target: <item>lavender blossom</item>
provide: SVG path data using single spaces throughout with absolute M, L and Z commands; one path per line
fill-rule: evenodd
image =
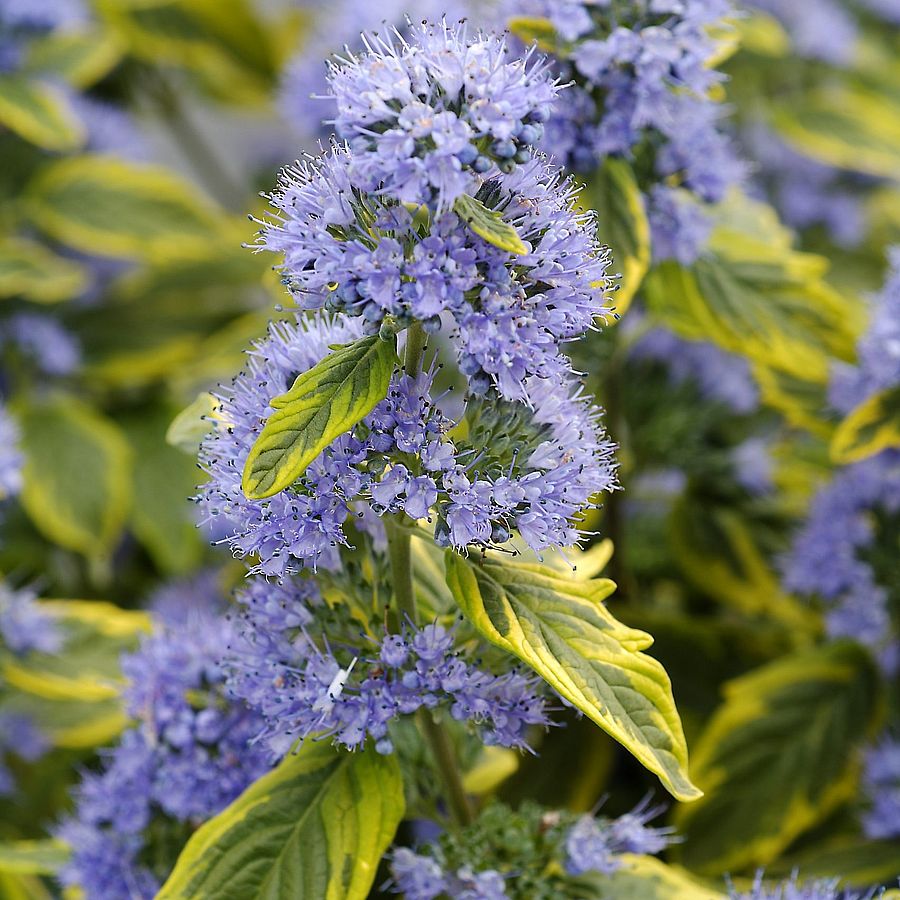
M 816 879 L 801 882 L 796 874 L 790 878 L 774 885 L 763 883 L 763 872 L 756 875 L 752 888 L 747 892 L 739 892 L 732 888 L 729 895 L 732 900 L 871 900 L 882 893 L 871 891 L 862 893 L 850 890 L 840 889 L 840 879 Z
M 52 616 L 36 602 L 37 594 L 28 588 L 16 590 L 0 581 L 0 639 L 7 650 L 16 655 L 22 655 L 33 651 L 50 654 L 58 652 L 62 644 L 63 638 Z
M 760 402 L 759 391 L 746 360 L 742 357 L 726 352 L 709 342 L 684 340 L 666 329 L 656 327 L 641 335 L 631 349 L 631 358 L 639 360 L 656 360 L 664 365 L 673 383 L 693 382 L 705 398 L 723 404 L 736 414 L 746 415 L 757 411 Z
M 22 475 L 23 457 L 19 448 L 20 431 L 18 425 L 6 408 L 4 404 L 0 401 L 0 501 L 17 495 L 20 491 L 22 486 Z
M 365 52 L 359 55 L 348 52 L 330 65 L 329 84 L 336 106 L 335 129 L 339 138 L 348 142 L 352 153 L 348 176 L 354 187 L 405 203 L 424 204 L 438 214 L 450 209 L 461 194 L 475 195 L 484 177 L 513 172 L 517 163 L 530 161 L 559 88 L 548 75 L 546 62 L 530 50 L 518 58 L 508 53 L 504 40 L 483 32 L 470 35 L 464 22 L 451 26 L 444 22 L 409 26 L 407 38 L 396 32 L 364 35 Z
M 730 187 L 743 181 L 747 170 L 720 124 L 723 109 L 710 98 L 710 91 L 723 77 L 709 64 L 717 49 L 709 26 L 720 26 L 733 9 L 727 0 L 690 0 L 649 4 L 635 0 L 611 8 L 590 1 L 558 3 L 551 0 L 508 0 L 501 9 L 516 31 L 517 19 L 545 18 L 559 36 L 554 69 L 561 82 L 575 84 L 563 91 L 546 126 L 544 147 L 568 167 L 590 172 L 608 155 L 647 158 L 652 164 L 652 175 L 644 174 L 656 259 L 675 258 L 687 265 L 698 257 L 710 229 L 702 205 L 722 201 Z M 673 185 L 686 190 L 687 196 L 672 191 Z
M 821 597 L 828 606 L 826 622 L 831 637 L 851 637 L 870 647 L 878 656 L 885 670 L 892 673 L 900 663 L 900 648 L 895 630 L 890 625 L 887 592 L 876 581 L 876 574 L 862 554 L 877 540 L 872 515 L 878 509 L 890 517 L 900 513 L 900 453 L 888 451 L 843 469 L 815 496 L 807 519 L 784 562 L 784 584 L 788 590 Z
M 858 364 L 852 367 L 845 364 L 836 367 L 833 372 L 829 396 L 830 403 L 841 412 L 847 413 L 874 393 L 900 384 L 900 247 L 895 247 L 889 252 L 890 270 L 881 293 L 873 298 L 871 316 L 867 330 L 858 344 Z
M 523 382 L 529 376 L 559 380 L 572 368 L 560 351 L 560 343 L 579 338 L 610 310 L 604 306 L 609 258 L 596 242 L 594 217 L 572 211 L 578 189 L 555 169 L 538 159 L 519 166 L 513 175 L 485 181 L 476 196 L 503 216 L 525 243 L 528 252 L 516 256 L 478 237 L 457 213 L 448 210 L 434 217 L 424 232 L 417 216 L 404 206 L 356 189 L 352 176 L 353 152 L 339 147 L 323 159 L 285 170 L 271 202 L 281 219 L 263 223 L 260 248 L 284 254 L 284 279 L 300 307 L 337 309 L 364 320 L 373 332 L 388 315 L 405 322 L 415 318 L 432 331 L 448 326 L 463 371 L 478 394 L 493 384 L 506 399 L 527 400 Z
M 10 712 L 0 711 L 0 797 L 11 796 L 15 790 L 15 783 L 12 774 L 2 758 L 11 754 L 30 763 L 39 759 L 46 753 L 50 746 L 46 737 L 40 729 L 28 716 Z
M 259 557 L 258 571 L 279 576 L 297 566 L 334 568 L 338 563 L 337 548 L 348 543 L 343 525 L 350 516 L 362 514 L 360 526 L 379 533 L 376 516 L 403 511 L 414 519 L 430 519 L 438 543 L 459 548 L 505 542 L 515 528 L 535 551 L 576 543 L 580 537 L 574 518 L 596 492 L 614 487 L 615 477 L 610 445 L 602 438 L 596 421 L 597 413 L 569 384 L 529 377 L 522 383 L 533 406 L 469 399 L 470 442 L 455 442 L 448 436 L 454 425 L 432 397 L 433 369 L 412 378 L 401 373 L 394 376 L 388 395 L 353 431 L 334 441 L 291 489 L 264 501 L 247 500 L 240 486 L 245 456 L 270 412 L 269 399 L 287 390 L 298 373 L 309 369 L 335 345 L 360 336 L 360 321 L 319 316 L 271 326 L 269 338 L 252 349 L 246 371 L 220 397 L 221 408 L 214 433 L 203 444 L 200 460 L 210 476 L 199 497 L 207 518 L 220 517 L 229 532 L 228 542 L 237 555 Z M 420 472 L 414 472 L 393 458 L 398 453 L 414 455 Z
M 410 25 L 407 14 L 412 13 L 417 21 L 436 21 L 443 17 L 450 22 L 461 20 L 469 14 L 469 4 L 444 0 L 416 0 L 415 5 L 406 0 L 384 0 L 377 5 L 354 2 L 337 2 L 323 9 L 318 3 L 306 3 L 316 20 L 299 51 L 287 65 L 279 91 L 279 104 L 284 118 L 293 131 L 305 138 L 315 137 L 328 138 L 322 123 L 324 119 L 333 119 L 334 109 L 328 94 L 327 65 L 324 61 L 344 47 L 355 53 L 363 49 L 363 35 L 377 29 L 396 29 L 403 37 L 407 36 Z
M 203 584 L 184 586 L 191 608 L 171 622 L 161 622 L 137 652 L 123 659 L 123 671 L 130 682 L 125 692 L 126 709 L 138 722 L 107 755 L 102 773 L 85 775 L 78 791 L 75 813 L 58 828 L 58 836 L 72 847 L 72 856 L 59 875 L 64 886 L 79 886 L 87 896 L 116 900 L 154 897 L 174 861 L 170 851 L 186 838 L 185 826 L 193 827 L 219 812 L 270 767 L 265 753 L 250 742 L 262 723 L 252 712 L 226 698 L 219 658 L 233 636 L 232 628 L 202 596 Z M 153 841 L 162 839 L 167 831 L 170 844 L 152 850 Z
M 256 578 L 239 597 L 243 609 L 239 624 L 239 639 L 232 644 L 230 687 L 234 695 L 260 714 L 265 723 L 259 736 L 276 758 L 286 754 L 294 742 L 315 735 L 331 737 L 335 744 L 359 750 L 370 737 L 379 753 L 392 753 L 389 725 L 396 717 L 442 706 L 458 721 L 473 723 L 485 744 L 526 748 L 528 727 L 549 725 L 546 703 L 537 691 L 536 680 L 512 671 L 498 677 L 464 661 L 455 645 L 453 634 L 436 623 L 418 629 L 408 624 L 398 633 L 349 643 L 359 627 L 347 620 L 343 639 L 330 627 L 328 641 L 319 646 L 306 626 L 323 613 L 313 581 L 297 577 L 279 586 Z
M 35 38 L 50 32 L 75 30 L 89 21 L 89 11 L 83 0 L 0 0 L 0 72 L 14 71 L 22 65 L 30 43 Z
M 24 312 L 12 316 L 3 326 L 7 340 L 16 346 L 19 351 L 32 360 L 39 370 L 48 375 L 60 376 L 69 375 L 81 365 L 81 348 L 76 338 L 54 319 L 48 316 Z
M 900 740 L 894 737 L 888 736 L 866 752 L 864 761 L 863 784 L 871 804 L 863 819 L 863 827 L 867 836 L 874 840 L 894 839 L 900 836 Z

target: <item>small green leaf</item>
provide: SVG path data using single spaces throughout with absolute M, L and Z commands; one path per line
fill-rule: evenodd
M 473 232 L 495 247 L 513 254 L 522 255 L 529 252 L 529 248 L 522 240 L 513 226 L 503 220 L 500 213 L 487 207 L 475 198 L 465 194 L 458 197 L 454 204 L 454 210 Z
M 516 656 L 543 677 L 554 689 L 631 752 L 646 768 L 655 773 L 674 796 L 688 801 L 701 795 L 687 775 L 687 750 L 669 679 L 660 663 L 641 652 L 653 643 L 650 635 L 619 623 L 601 603 L 616 587 L 607 578 L 576 582 L 543 565 L 493 561 L 471 562 L 451 550 L 445 556 L 448 586 L 461 609 L 484 638 Z
M 860 461 L 890 448 L 900 447 L 900 387 L 894 387 L 874 394 L 859 405 L 841 422 L 834 434 L 830 449 L 832 461 L 843 464 Z
M 78 88 L 86 88 L 94 84 L 110 72 L 121 59 L 123 47 L 108 30 L 93 29 L 86 31 L 69 32 L 55 31 L 33 41 L 29 47 L 25 67 L 26 73 L 45 78 L 51 76 L 63 79 Z
M 312 369 L 300 375 L 288 392 L 272 399 L 269 404 L 275 409 L 247 458 L 243 474 L 242 489 L 249 499 L 262 499 L 277 494 L 291 485 L 329 444 L 348 431 L 371 411 L 386 396 L 397 358 L 394 341 L 383 341 L 376 335 L 358 340 L 330 354 Z
M 21 410 L 18 416 L 22 430 L 21 446 L 24 455 L 22 504 L 37 528 L 52 541 L 90 557 L 104 557 L 111 552 L 123 529 L 131 501 L 131 453 L 127 442 L 115 424 L 74 397 L 57 395 Z
M 170 877 L 157 896 L 157 900 L 197 900 L 214 897 L 220 900 L 365 900 L 374 881 L 380 859 L 391 842 L 404 812 L 404 792 L 399 766 L 394 756 L 382 756 L 369 749 L 354 753 L 339 752 L 325 742 L 308 741 L 271 772 L 252 785 L 235 802 L 196 831 L 181 854 Z
M 37 303 L 53 303 L 71 298 L 82 292 L 88 285 L 88 279 L 83 269 L 76 262 L 60 257 L 37 242 L 16 237 L 6 237 L 0 241 L 0 297 L 20 297 Z
M 44 149 L 59 152 L 68 152 L 80 148 L 85 139 L 84 129 L 70 109 L 62 93 L 52 86 L 37 80 L 32 81 L 13 74 L 0 76 L 0 123 L 26 140 Z
M 879 717 L 879 677 L 865 650 L 851 642 L 830 644 L 780 659 L 733 681 L 725 689 L 725 701 L 709 723 L 695 750 L 694 773 L 706 794 L 699 802 L 679 809 L 676 824 L 686 840 L 674 849 L 682 862 L 693 870 L 711 875 L 769 864 L 806 830 L 818 824 L 843 803 L 857 796 L 857 750 L 872 732 Z
M 168 426 L 165 436 L 166 443 L 183 451 L 196 458 L 201 443 L 205 437 L 213 428 L 213 419 L 218 408 L 218 402 L 212 394 L 205 391 L 198 394 L 194 401 L 178 413 Z
M 527 45 L 534 43 L 543 51 L 552 53 L 557 51 L 559 47 L 559 35 L 552 21 L 544 17 L 518 16 L 511 18 L 507 24 L 509 31 Z
M 25 840 L 0 843 L 0 872 L 28 875 L 51 875 L 57 872 L 66 862 L 69 856 L 69 851 L 66 845 L 54 840 Z
M 608 157 L 589 182 L 585 199 L 598 213 L 598 239 L 612 250 L 612 270 L 621 273 L 618 291 L 613 295 L 616 312 L 621 315 L 626 311 L 634 295 L 640 286 L 649 267 L 651 257 L 650 232 L 642 195 L 631 166 L 623 159 Z

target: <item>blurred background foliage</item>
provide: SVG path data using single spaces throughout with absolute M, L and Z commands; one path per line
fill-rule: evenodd
M 705 800 L 673 811 L 684 840 L 670 856 L 699 875 L 803 872 L 844 877 L 849 884 L 891 883 L 900 873 L 900 843 L 866 838 L 860 827 L 860 750 L 898 710 L 898 690 L 855 642 L 825 642 L 825 609 L 783 587 L 779 564 L 815 493 L 838 466 L 900 444 L 900 401 L 887 395 L 843 421 L 827 402 L 828 381 L 835 362 L 852 363 L 869 315 L 869 295 L 884 282 L 887 247 L 900 241 L 900 31 L 848 1 L 855 36 L 841 52 L 808 47 L 786 18 L 748 6 L 722 41 L 722 99 L 735 137 L 751 163 L 750 188 L 717 205 L 708 250 L 696 263 L 653 262 L 640 167 L 616 158 L 580 175 L 623 280 L 615 301 L 621 320 L 579 347 L 579 362 L 606 411 L 624 487 L 586 524 L 615 547 L 605 571 L 619 584 L 611 605 L 620 619 L 655 635 L 654 652 L 670 673 Z M 354 38 L 344 33 L 322 48 L 326 6 L 229 0 L 94 0 L 87 15 L 0 26 L 0 390 L 13 432 L 3 452 L 21 457 L 21 483 L 12 480 L 2 510 L 1 569 L 12 591 L 31 586 L 45 598 L 41 606 L 63 629 L 62 649 L 0 659 L 0 715 L 27 713 L 47 735 L 50 752 L 31 763 L 0 738 L 17 789 L 0 800 L 0 896 L 49 897 L 60 848 L 16 842 L 45 839 L 80 768 L 124 727 L 117 657 L 150 628 L 144 601 L 161 583 L 216 565 L 224 586 L 240 575 L 222 563 L 214 523 L 198 523 L 190 499 L 201 476 L 195 450 L 216 405 L 208 392 L 241 369 L 244 348 L 261 336 L 286 296 L 269 260 L 245 250 L 278 166 L 317 144 L 321 125 L 288 117 L 280 90 L 288 68 Z M 470 773 L 474 790 L 584 811 L 608 794 L 611 813 L 627 810 L 648 791 L 648 777 L 593 726 L 573 718 L 539 740 L 539 760 L 498 753 Z M 513 33 L 553 47 L 553 37 L 533 22 L 517 22 Z M 889 580 L 894 628 L 900 616 L 900 582 L 895 564 Z M 359 18 L 354 28 L 379 25 L 378 8 Z M 896 560 L 897 535 L 888 528 L 884 554 Z M 431 590 L 428 562 L 421 561 L 421 592 Z

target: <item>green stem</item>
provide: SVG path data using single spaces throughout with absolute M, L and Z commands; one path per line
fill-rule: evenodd
M 442 781 L 451 815 L 458 825 L 466 825 L 472 822 L 474 817 L 463 783 L 453 744 L 445 728 L 433 718 L 430 711 L 421 708 L 417 716 L 417 724 L 432 754 Z M 413 625 L 417 624 L 418 618 L 412 571 L 411 536 L 404 515 L 386 523 L 386 528 L 394 598 L 397 616 L 393 617 L 396 628 L 406 619 Z M 427 336 L 417 321 L 407 329 L 404 367 L 407 374 L 414 377 L 420 372 Z

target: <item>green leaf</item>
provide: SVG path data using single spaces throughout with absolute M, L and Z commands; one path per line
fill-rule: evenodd
M 99 601 L 49 600 L 40 602 L 41 608 L 52 616 L 64 638 L 62 651 L 52 654 L 31 653 L 24 659 L 5 659 L 0 674 L 8 687 L 6 704 L 12 711 L 26 713 L 40 728 L 54 746 L 66 748 L 95 748 L 115 738 L 127 723 L 120 696 L 122 683 L 120 660 L 123 653 L 133 651 L 137 646 L 139 638 L 150 630 L 150 620 L 146 613 L 122 609 L 110 603 Z
M 59 152 L 70 152 L 82 146 L 86 136 L 83 128 L 70 109 L 62 93 L 54 87 L 36 80 L 32 81 L 15 74 L 0 75 L 0 124 L 14 132 L 27 141 L 44 149 Z
M 895 94 L 863 81 L 852 82 L 842 78 L 817 87 L 778 109 L 774 118 L 774 124 L 783 137 L 801 153 L 842 169 L 893 179 L 900 168 L 900 105 Z
M 194 400 L 176 415 L 167 428 L 165 436 L 166 443 L 194 457 L 198 454 L 200 445 L 205 437 L 213 429 L 213 420 L 219 407 L 218 402 L 211 393 L 205 391 L 198 394 Z
M 687 749 L 667 674 L 657 661 L 641 652 L 652 644 L 650 635 L 621 624 L 607 610 L 602 602 L 616 587 L 607 578 L 576 582 L 543 565 L 493 561 L 471 562 L 451 550 L 445 553 L 447 582 L 462 611 L 485 639 L 509 652 L 537 671 L 552 687 L 634 755 L 646 768 L 655 773 L 674 796 L 688 801 L 701 795 L 687 775 Z
M 377 335 L 358 340 L 333 352 L 312 369 L 300 375 L 288 392 L 272 399 L 269 404 L 275 409 L 249 454 L 243 473 L 242 489 L 249 499 L 262 499 L 278 493 L 291 485 L 329 444 L 348 431 L 371 411 L 386 396 L 397 358 L 394 340 L 384 341 Z
M 134 451 L 133 496 L 131 527 L 161 570 L 172 575 L 187 573 L 200 563 L 204 543 L 196 526 L 195 513 L 188 499 L 197 493 L 196 447 L 193 460 L 165 440 L 170 413 L 163 409 L 148 411 L 123 423 Z
M 90 87 L 110 72 L 121 59 L 123 47 L 108 30 L 93 29 L 87 31 L 67 32 L 54 32 L 31 42 L 24 67 L 27 73 L 42 77 L 52 76 L 60 78 L 81 89 Z
M 834 434 L 830 448 L 832 460 L 840 465 L 860 461 L 890 448 L 900 447 L 900 387 L 894 387 L 874 394 L 859 405 L 841 422 Z
M 114 424 L 74 397 L 57 395 L 20 410 L 18 416 L 22 431 L 21 447 L 24 454 L 22 504 L 38 530 L 52 541 L 90 557 L 103 557 L 111 552 L 124 527 L 131 500 L 131 452 L 126 440 Z
M 864 888 L 877 883 L 895 883 L 900 876 L 900 856 L 896 842 L 887 840 L 877 841 L 859 837 L 852 837 L 821 843 L 802 852 L 791 854 L 779 860 L 767 869 L 767 874 L 773 878 L 780 874 L 787 878 L 793 871 L 801 871 L 805 878 L 840 878 L 841 884 L 857 888 Z
M 0 843 L 0 872 L 28 875 L 50 875 L 56 873 L 65 863 L 70 855 L 66 844 L 52 840 L 24 840 Z
M 706 794 L 698 803 L 678 809 L 676 824 L 685 841 L 674 849 L 681 862 L 695 871 L 712 874 L 767 865 L 804 832 L 825 819 L 836 808 L 856 795 L 859 745 L 871 734 L 879 716 L 879 674 L 864 650 L 852 642 L 833 643 L 775 661 L 726 685 L 724 703 L 709 723 L 694 752 L 694 775 Z
M 577 895 L 588 900 L 726 900 L 726 896 L 720 892 L 710 889 L 676 866 L 667 865 L 656 858 L 632 854 L 624 854 L 619 857 L 620 868 L 610 875 L 591 874 L 572 880 L 572 885 L 580 891 Z
M 225 810 L 200 828 L 191 838 L 156 900 L 190 900 L 215 897 L 219 900 L 365 900 L 374 880 L 380 859 L 391 842 L 404 812 L 403 786 L 398 763 L 394 756 L 382 756 L 369 749 L 354 753 L 339 752 L 325 742 L 308 741 L 270 773 L 256 782 Z
M 0 297 L 20 297 L 33 302 L 52 303 L 69 299 L 81 293 L 89 284 L 83 268 L 76 263 L 55 254 L 37 242 L 11 236 L 0 240 Z
M 521 255 L 529 252 L 529 248 L 522 240 L 514 227 L 503 220 L 500 213 L 487 207 L 475 198 L 465 194 L 458 197 L 454 204 L 454 210 L 473 232 L 492 245 L 512 254 Z
M 824 258 L 793 251 L 780 235 L 781 225 L 771 216 L 771 238 L 747 229 L 756 227 L 752 211 L 756 204 L 742 200 L 720 210 L 720 223 L 710 241 L 709 252 L 688 269 L 670 260 L 654 267 L 644 281 L 644 294 L 650 309 L 683 338 L 712 341 L 728 351 L 747 357 L 751 361 L 790 373 L 802 380 L 826 383 L 830 369 L 829 356 L 852 360 L 859 321 L 858 310 L 822 280 L 828 265 Z
M 224 238 L 232 231 L 237 238 L 237 224 L 215 207 L 184 180 L 162 167 L 137 164 L 111 157 L 85 155 L 59 161 L 45 168 L 28 187 L 23 198 L 23 209 L 33 223 L 52 238 L 85 253 L 166 262 L 209 256 L 210 243 Z
M 516 16 L 509 19 L 507 26 L 510 32 L 527 45 L 536 44 L 541 50 L 551 53 L 558 53 L 560 48 L 560 37 L 552 21 L 544 17 Z
M 650 232 L 642 195 L 631 166 L 625 160 L 608 157 L 589 183 L 585 200 L 598 212 L 598 236 L 601 242 L 609 246 L 612 252 L 612 270 L 620 273 L 619 289 L 613 296 L 616 312 L 623 315 L 640 285 L 649 267 L 651 257 Z

